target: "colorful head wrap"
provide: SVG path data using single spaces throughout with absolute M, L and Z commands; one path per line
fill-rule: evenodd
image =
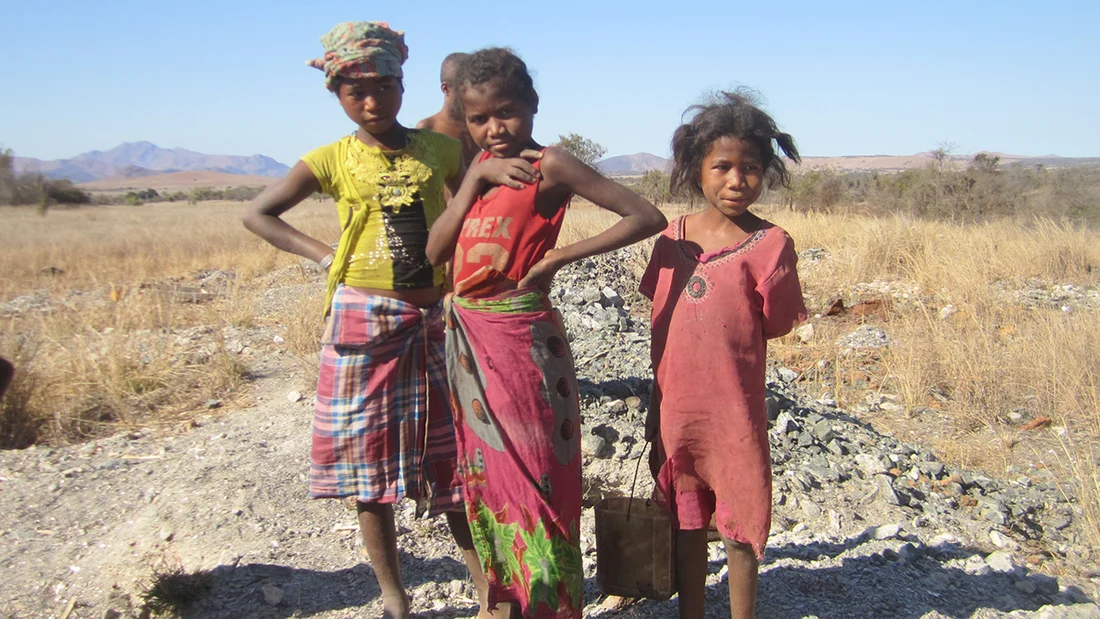
M 307 65 L 325 71 L 326 87 L 332 90 L 335 78 L 339 76 L 351 78 L 394 76 L 400 79 L 404 76 L 401 67 L 408 56 L 408 49 L 404 42 L 404 32 L 392 30 L 386 23 L 361 21 L 338 24 L 320 39 L 326 52 L 322 58 L 307 61 Z

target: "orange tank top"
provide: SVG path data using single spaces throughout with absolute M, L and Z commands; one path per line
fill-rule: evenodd
M 518 283 L 549 250 L 555 247 L 564 217 L 566 200 L 548 219 L 536 210 L 536 201 L 539 185 L 538 181 L 518 190 L 505 186 L 497 186 L 486 196 L 480 196 L 467 214 L 457 240 L 453 266 L 455 292 L 460 296 L 475 298 L 490 296 L 516 288 Z M 477 161 L 484 161 L 491 154 L 483 152 Z M 536 169 L 540 169 L 541 159 L 532 163 Z

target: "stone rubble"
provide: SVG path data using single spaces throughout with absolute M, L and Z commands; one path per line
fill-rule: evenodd
M 228 349 L 266 364 L 256 378 L 256 403 L 251 409 L 228 413 L 213 399 L 190 431 L 179 435 L 136 430 L 81 445 L 0 453 L 0 562 L 7 576 L 0 584 L 0 605 L 13 617 L 57 615 L 72 603 L 79 616 L 142 617 L 140 594 L 156 566 L 179 565 L 189 571 L 207 570 L 213 586 L 184 617 L 378 616 L 381 606 L 373 576 L 362 551 L 353 513 L 340 501 L 307 501 L 304 489 L 308 460 L 312 377 L 285 355 L 273 354 L 277 334 L 267 330 L 206 331 L 198 327 L 172 333 L 181 354 L 209 354 L 204 343 L 220 339 Z M 1051 576 L 1042 568 L 1053 558 L 1074 566 L 1090 561 L 1075 493 L 1042 470 L 1013 479 L 995 479 L 943 464 L 930 451 L 883 434 L 826 399 L 814 400 L 800 389 L 798 373 L 770 362 L 767 372 L 767 402 L 774 477 L 773 529 L 761 567 L 759 617 L 1042 618 L 1099 617 L 1088 574 Z M 583 421 L 585 507 L 615 495 L 649 496 L 652 486 L 645 460 L 644 424 L 652 385 L 649 354 L 648 302 L 636 292 L 641 252 L 634 247 L 587 260 L 561 270 L 551 294 L 567 326 L 578 374 Z M 396 509 L 402 564 L 414 611 L 425 617 L 474 617 L 476 597 L 442 519 L 416 520 L 408 502 Z M 608 602 L 595 585 L 596 543 L 592 508 L 582 516 L 586 617 L 676 617 L 676 599 Z M 708 616 L 727 617 L 725 553 L 720 543 L 710 545 L 708 567 Z M 854 347 L 889 345 L 887 333 L 862 328 L 839 344 Z M 272 291 L 259 306 L 284 312 L 285 298 Z M 880 394 L 860 406 L 883 408 L 901 405 Z

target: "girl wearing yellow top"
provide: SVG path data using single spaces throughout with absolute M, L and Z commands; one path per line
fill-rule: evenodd
M 486 585 L 464 515 L 460 480 L 456 472 L 456 449 L 446 378 L 441 300 L 442 268 L 433 268 L 424 254 L 429 228 L 445 207 L 444 188 L 456 192 L 465 173 L 460 142 L 440 134 L 404 128 L 396 119 L 403 98 L 402 65 L 407 56 L 403 33 L 377 21 L 339 24 L 322 38 L 326 56 L 308 63 L 324 71 L 328 89 L 336 94 L 345 113 L 359 127 L 354 134 L 308 153 L 281 181 L 260 194 L 244 218 L 245 227 L 278 248 L 315 261 L 328 271 L 326 321 L 313 430 L 309 487 L 311 498 L 355 497 L 365 546 L 383 594 L 384 617 L 407 617 L 410 605 L 399 572 L 393 504 L 404 497 L 418 501 L 418 514 L 429 516 L 444 512 L 485 605 Z M 287 224 L 280 216 L 318 190 L 334 197 L 342 229 L 337 251 Z M 524 160 L 505 160 L 498 166 L 500 183 L 531 182 L 537 172 Z

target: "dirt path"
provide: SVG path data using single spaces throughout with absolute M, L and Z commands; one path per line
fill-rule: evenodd
M 253 407 L 201 416 L 194 426 L 161 432 L 136 432 L 69 447 L 0 452 L 0 617 L 112 618 L 142 616 L 152 574 L 179 571 L 197 599 L 183 614 L 187 617 L 377 617 L 381 611 L 378 590 L 359 543 L 354 513 L 338 501 L 308 501 L 306 491 L 314 377 L 289 355 L 261 352 L 252 364 Z M 1027 562 L 1041 549 L 1074 543 L 1074 505 L 1052 494 L 1048 483 L 992 480 L 944 468 L 928 453 L 881 434 L 842 411 L 804 399 L 784 368 L 773 368 L 770 397 L 776 505 L 772 537 L 761 571 L 760 617 L 922 617 L 1100 617 L 1088 596 L 1096 593 L 1091 581 L 1050 577 Z M 599 311 L 581 303 L 565 311 L 580 369 L 589 505 L 601 495 L 627 492 L 634 461 L 642 452 L 637 437 L 645 397 L 648 335 L 604 294 Z M 471 586 L 442 520 L 414 521 L 408 504 L 398 514 L 403 570 L 419 616 L 474 617 L 477 611 Z M 675 617 L 676 602 L 642 601 L 611 609 L 596 587 L 593 515 L 585 509 L 582 536 L 586 576 L 586 617 Z M 708 582 L 711 617 L 728 616 L 721 545 L 713 544 Z M 566 273 L 563 286 L 587 280 L 584 272 Z

